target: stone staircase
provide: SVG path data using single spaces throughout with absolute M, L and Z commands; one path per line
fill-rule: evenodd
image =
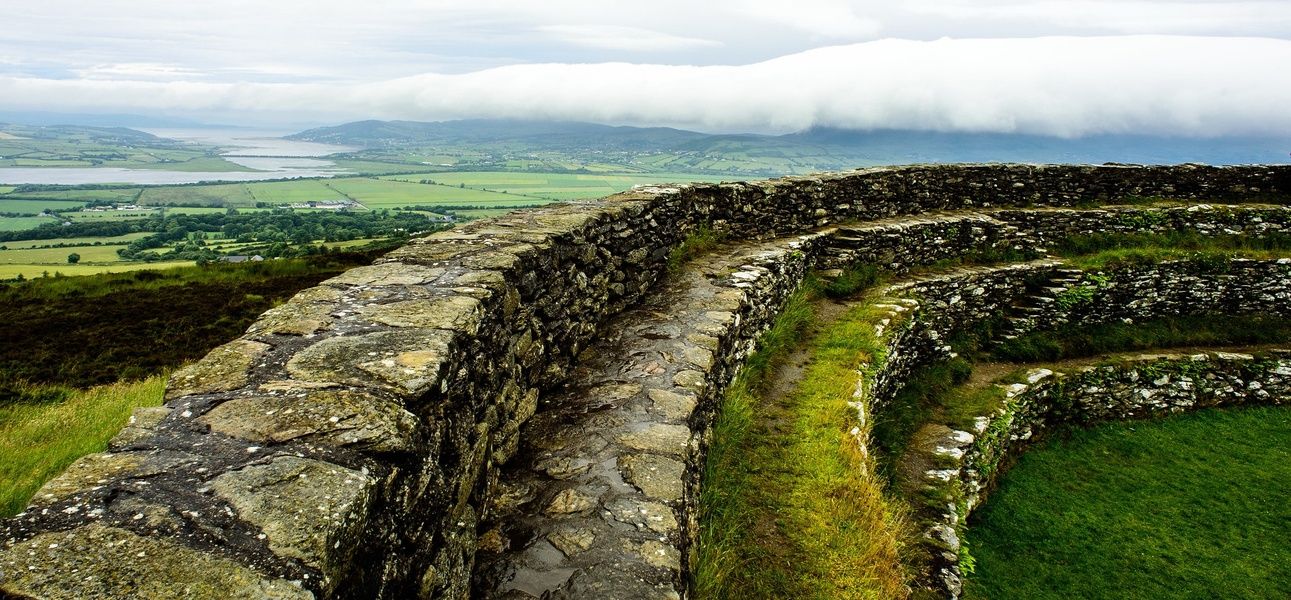
M 772 322 L 785 298 L 796 288 L 808 265 L 801 247 L 804 237 L 730 246 L 695 260 L 639 305 L 612 319 L 592 346 L 582 353 L 569 385 L 549 395 L 521 434 L 521 452 L 501 470 L 493 501 L 483 521 L 472 596 L 484 598 L 605 598 L 676 599 L 685 596 L 684 577 L 697 523 L 696 501 L 707 431 L 722 391 L 760 333 Z
M 1069 268 L 1056 268 L 1044 279 L 1028 286 L 1026 293 L 1008 307 L 1002 315 L 1004 322 L 991 341 L 991 347 L 1016 338 L 1036 329 L 1052 327 L 1061 324 L 1061 311 L 1057 310 L 1060 297 L 1081 283 L 1082 270 Z

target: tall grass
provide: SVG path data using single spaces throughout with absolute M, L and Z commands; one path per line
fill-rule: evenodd
M 1260 235 L 1205 235 L 1195 232 L 1172 232 L 1163 234 L 1141 233 L 1116 233 L 1075 236 L 1061 240 L 1050 250 L 1055 254 L 1069 259 L 1072 264 L 1084 268 L 1103 268 L 1120 265 L 1135 265 L 1152 264 L 1171 259 L 1220 260 L 1236 257 L 1268 259 L 1286 256 L 1291 249 L 1291 235 L 1276 233 Z
M 885 497 L 871 458 L 864 454 L 849 430 L 856 422 L 855 410 L 849 407 L 858 368 L 874 359 L 878 351 L 868 307 L 854 307 L 838 321 L 817 327 L 806 346 L 813 357 L 797 387 L 772 402 L 765 396 L 775 369 L 814 321 L 811 299 L 818 291 L 809 289 L 796 295 L 763 342 L 762 348 L 729 389 L 715 427 L 701 498 L 700 555 L 694 570 L 696 595 L 700 598 L 891 598 L 905 595 L 904 575 L 899 554 L 906 536 L 903 513 Z
M 1095 356 L 1104 353 L 1191 346 L 1252 345 L 1291 342 L 1291 319 L 1265 315 L 1227 316 L 1220 315 L 1165 317 L 1133 324 L 1114 323 L 1091 326 L 1066 326 L 1053 330 L 1037 330 L 1005 342 L 989 351 L 996 359 L 1017 362 L 1038 362 Z
M 106 449 L 107 441 L 121 429 L 135 407 L 160 405 L 162 399 L 166 375 L 158 375 L 142 381 L 111 384 L 72 393 L 60 401 L 40 403 L 22 403 L 0 406 L 0 516 L 8 517 L 21 511 L 34 493 L 47 481 L 60 473 L 78 457 Z M 46 395 L 33 390 L 29 396 L 38 397 Z

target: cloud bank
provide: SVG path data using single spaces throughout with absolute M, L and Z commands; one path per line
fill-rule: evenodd
M 538 118 L 641 125 L 668 125 L 711 131 L 793 131 L 815 126 L 1041 134 L 1067 137 L 1109 133 L 1203 136 L 1252 135 L 1291 136 L 1291 41 L 1265 38 L 1166 36 L 1111 36 L 917 41 L 885 40 L 821 48 L 742 66 L 685 66 L 619 63 L 514 65 L 461 74 L 428 74 L 354 85 L 306 83 L 221 83 L 103 79 L 0 78 L 0 109 L 99 112 L 155 112 L 176 115 L 223 115 L 246 120 L 333 121 L 367 118 L 433 120 L 465 118 Z

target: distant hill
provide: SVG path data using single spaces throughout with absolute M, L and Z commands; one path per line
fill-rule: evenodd
M 681 129 L 599 125 L 571 121 L 483 120 L 425 122 L 417 121 L 358 121 L 289 135 L 289 139 L 361 147 L 360 156 L 381 160 L 397 160 L 414 147 L 426 155 L 485 155 L 465 168 L 513 168 L 516 161 L 545 160 L 552 164 L 592 164 L 617 168 L 742 175 L 776 175 L 877 165 L 923 163 L 1129 163 L 1152 164 L 1203 163 L 1213 164 L 1288 163 L 1291 139 L 1253 138 L 1175 138 L 1144 135 L 1102 135 L 1070 139 L 1025 134 L 916 132 L 897 129 L 861 130 L 814 128 L 784 135 L 699 133 Z
M 852 153 L 887 164 L 919 162 L 1019 162 L 1042 163 L 1093 163 L 1116 162 L 1150 164 L 1174 164 L 1188 162 L 1215 164 L 1279 163 L 1291 162 L 1291 139 L 1265 138 L 1194 138 L 1133 135 L 1102 135 L 1071 139 L 1037 135 L 986 133 L 958 133 L 892 130 L 862 131 L 827 128 L 816 128 L 780 137 Z
M 785 157 L 809 161 L 821 168 L 868 165 L 916 163 L 960 163 L 964 161 L 1019 161 L 1023 163 L 1192 163 L 1228 164 L 1243 163 L 1288 163 L 1291 139 L 1255 138 L 1173 138 L 1144 135 L 1103 135 L 1071 139 L 1024 134 L 915 132 L 901 129 L 867 130 L 815 128 L 784 135 L 740 134 L 710 134 L 670 128 L 641 128 L 556 121 L 478 119 L 429 123 L 418 121 L 359 121 L 288 135 L 288 139 L 370 148 L 447 147 L 466 146 L 507 148 L 512 151 L 584 151 L 671 152 L 700 156 Z
M 40 126 L 0 122 L 0 131 L 16 137 L 39 140 L 87 139 L 102 143 L 129 145 L 168 145 L 174 142 L 142 131 L 123 127 L 103 127 L 79 125 L 44 125 Z
M 310 129 L 287 137 L 288 139 L 374 148 L 415 147 L 440 144 L 447 145 L 488 144 L 515 142 L 555 149 L 579 148 L 583 149 L 654 150 L 674 147 L 711 137 L 701 133 L 662 127 L 652 128 L 620 127 L 578 122 L 519 120 L 487 120 L 481 119 L 435 122 L 365 120 L 329 127 Z

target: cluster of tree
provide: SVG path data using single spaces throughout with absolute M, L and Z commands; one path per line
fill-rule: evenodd
M 245 243 L 256 242 L 266 244 L 256 251 L 263 256 L 296 256 L 318 252 L 320 248 L 307 248 L 315 241 L 342 241 L 370 238 L 401 238 L 435 231 L 445 226 L 417 213 L 381 211 L 354 213 L 344 211 L 332 212 L 295 211 L 282 209 L 269 212 L 238 213 L 235 209 L 222 214 L 169 215 L 150 229 L 156 233 L 135 240 L 117 252 L 122 258 L 130 260 L 216 260 L 221 254 L 208 246 L 207 240 L 215 238 Z

